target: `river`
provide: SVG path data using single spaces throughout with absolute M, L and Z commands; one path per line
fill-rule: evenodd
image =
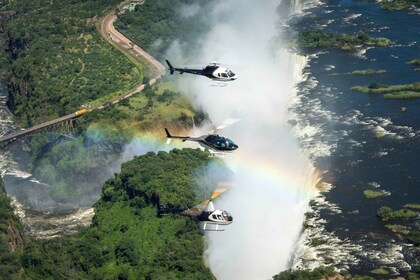
M 394 100 L 385 98 L 381 95 L 362 94 L 350 89 L 356 85 L 366 86 L 371 83 L 388 84 L 408 84 L 420 81 L 418 71 L 407 62 L 418 58 L 420 31 L 418 27 L 419 12 L 414 10 L 394 12 L 383 11 L 377 2 L 344 0 L 340 1 L 323 1 L 322 5 L 309 10 L 297 25 L 298 29 L 319 28 L 330 31 L 353 34 L 364 32 L 371 36 L 389 38 L 392 42 L 391 47 L 360 47 L 354 52 L 347 52 L 336 49 L 322 50 L 318 49 L 306 51 L 309 59 L 305 72 L 306 78 L 299 86 L 299 93 L 290 106 L 303 148 L 309 152 L 314 163 L 321 170 L 325 188 L 329 190 L 312 202 L 312 211 L 308 216 L 308 227 L 303 234 L 294 262 L 294 268 L 312 268 L 321 265 L 333 265 L 338 268 L 348 269 L 351 273 L 366 274 L 376 268 L 383 267 L 393 276 L 404 274 L 418 264 L 419 250 L 407 243 L 406 236 L 396 234 L 384 228 L 384 224 L 403 224 L 412 229 L 418 228 L 418 221 L 395 220 L 385 223 L 376 216 L 378 210 L 382 205 L 398 209 L 409 203 L 419 203 L 420 191 L 418 187 L 420 183 L 417 163 L 420 152 L 420 115 L 418 111 L 420 99 Z M 376 199 L 366 199 L 362 192 L 367 189 L 384 191 L 389 195 Z M 365 75 L 353 75 L 352 70 L 386 70 L 385 74 Z
M 24 225 L 25 231 L 29 234 L 38 238 L 49 239 L 76 233 L 80 228 L 89 224 L 94 214 L 93 207 L 81 206 L 68 203 L 60 203 L 56 201 L 51 197 L 48 186 L 36 180 L 29 171 L 27 164 L 30 160 L 30 154 L 23 141 L 16 141 L 1 150 L 0 157 L 0 161 L 1 175 L 4 181 L 6 192 L 11 198 L 15 211 L 21 219 Z M 6 105 L 8 98 L 8 94 L 7 87 L 3 81 L 0 81 L 0 135 L 5 135 L 12 132 L 16 129 L 13 123 L 13 117 Z

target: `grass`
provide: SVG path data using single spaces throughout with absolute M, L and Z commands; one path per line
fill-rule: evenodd
M 172 123 L 183 117 L 189 120 L 195 115 L 195 111 L 191 106 L 190 102 L 178 92 L 174 91 L 175 95 L 163 101 L 159 101 L 159 98 L 165 90 L 175 90 L 176 86 L 172 83 L 159 83 L 154 89 L 154 96 L 148 97 L 141 93 L 133 95 L 126 103 L 117 104 L 116 108 L 123 113 L 126 113 L 128 117 L 120 124 L 124 125 L 128 125 L 132 127 L 148 127 L 150 123 L 154 123 L 157 127 L 160 124 Z

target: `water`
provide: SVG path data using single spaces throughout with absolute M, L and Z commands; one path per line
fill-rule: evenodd
M 226 118 L 240 118 L 241 121 L 223 130 L 223 134 L 232 139 L 239 145 L 239 149 L 230 155 L 226 156 L 224 160 L 234 173 L 232 188 L 214 201 L 216 207 L 229 211 L 234 216 L 234 222 L 221 233 L 208 232 L 206 258 L 210 268 L 218 279 L 267 279 L 291 266 L 291 255 L 295 248 L 310 198 L 316 191 L 314 187 L 317 178 L 306 154 L 301 151 L 288 123 L 287 103 L 295 93 L 294 85 L 302 79 L 302 68 L 305 64 L 305 58 L 288 52 L 283 48 L 283 41 L 278 39 L 279 29 L 287 25 L 283 20 L 293 15 L 283 13 L 279 19 L 278 6 L 280 1 L 276 0 L 260 2 L 237 0 L 219 2 L 208 15 L 213 30 L 199 38 L 203 43 L 199 56 L 190 59 L 212 61 L 218 56 L 217 60 L 222 63 L 245 66 L 238 71 L 239 78 L 224 87 L 210 87 L 206 78 L 186 75 L 179 76 L 180 86 L 197 108 L 202 108 L 214 124 L 222 123 Z M 177 52 L 167 55 L 175 62 L 187 59 L 175 57 Z M 292 2 L 290 12 L 296 11 L 294 5 L 300 6 L 296 1 L 287 1 Z
M 23 223 L 25 231 L 29 234 L 38 238 L 49 239 L 76 233 L 79 228 L 89 224 L 94 214 L 92 207 L 84 207 L 80 208 L 72 204 L 66 203 L 59 203 L 51 197 L 49 186 L 38 181 L 28 170 L 27 163 L 30 162 L 30 154 L 24 142 L 20 141 L 15 141 L 0 151 L 0 163 L 1 173 L 7 194 L 12 198 L 12 204 Z M 12 132 L 16 129 L 13 124 L 13 117 L 6 105 L 8 94 L 7 88 L 4 82 L 0 80 L 0 135 L 5 135 Z
M 402 239 L 384 228 L 384 224 L 375 216 L 381 205 L 399 209 L 408 203 L 418 203 L 420 179 L 415 155 L 420 155 L 420 115 L 417 111 L 420 104 L 420 99 L 404 100 L 388 100 L 379 95 L 362 94 L 349 89 L 356 85 L 368 85 L 374 82 L 384 84 L 401 84 L 419 82 L 419 75 L 414 66 L 405 63 L 418 57 L 420 32 L 418 28 L 419 15 L 414 11 L 387 12 L 381 11 L 379 4 L 365 1 L 327 1 L 322 5 L 311 11 L 317 19 L 303 18 L 299 25 L 300 29 L 315 26 L 330 31 L 354 34 L 362 31 L 374 37 L 385 37 L 392 40 L 392 46 L 387 48 L 362 48 L 355 52 L 344 52 L 340 50 L 310 50 L 310 59 L 306 70 L 307 80 L 299 85 L 300 93 L 291 106 L 291 112 L 297 123 L 296 128 L 304 149 L 310 152 L 312 159 L 323 174 L 323 180 L 331 185 L 331 190 L 316 199 L 317 204 L 308 222 L 314 226 L 308 228 L 302 238 L 294 263 L 294 268 L 310 268 L 325 264 L 332 264 L 339 268 L 345 268 L 356 273 L 367 273 L 374 268 L 385 267 L 394 275 L 403 274 L 417 264 L 419 253 Z M 369 201 L 363 195 L 364 189 L 379 189 L 388 192 L 389 196 Z M 384 75 L 350 75 L 351 71 L 364 69 L 387 70 Z M 317 240 L 320 245 L 309 248 L 310 241 Z M 406 106 L 406 113 L 400 110 Z

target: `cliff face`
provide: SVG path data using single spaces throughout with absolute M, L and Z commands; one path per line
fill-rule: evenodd
M 23 248 L 24 242 L 24 237 L 22 231 L 22 226 L 17 216 L 13 213 L 13 208 L 10 203 L 10 199 L 7 197 L 2 179 L 0 178 L 0 232 L 0 239 L 8 244 L 9 250 L 7 251 L 14 252 L 19 251 Z
M 16 101 L 20 99 L 27 100 L 28 96 L 28 82 L 30 79 L 29 72 L 24 70 L 16 71 L 11 67 L 12 61 L 17 59 L 18 56 L 28 50 L 29 46 L 29 40 L 25 38 L 16 37 L 7 30 L 6 24 L 15 16 L 15 12 L 11 11 L 0 13 L 0 63 L 0 77 L 4 78 L 8 81 L 8 85 L 10 89 L 10 97 L 7 104 L 11 111 L 14 112 Z
M 5 78 L 8 72 L 7 69 L 9 65 L 8 61 L 8 57 L 6 53 L 7 43 L 6 35 L 5 32 L 6 28 L 5 27 L 5 23 L 13 17 L 15 13 L 13 12 L 0 12 L 0 78 Z

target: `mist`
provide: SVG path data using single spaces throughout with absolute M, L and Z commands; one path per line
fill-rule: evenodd
M 210 121 L 216 125 L 228 118 L 239 118 L 243 120 L 223 130 L 220 134 L 230 138 L 239 145 L 239 149 L 232 154 L 224 157 L 224 161 L 233 172 L 233 188 L 215 201 L 215 207 L 226 210 L 233 215 L 235 221 L 222 232 L 208 232 L 207 237 L 207 249 L 205 254 L 209 267 L 218 279 L 267 279 L 283 270 L 290 268 L 292 255 L 298 238 L 310 198 L 314 195 L 316 179 L 312 165 L 302 153 L 288 123 L 288 102 L 293 96 L 294 86 L 300 79 L 305 59 L 282 49 L 282 43 L 278 36 L 279 32 L 277 28 L 281 15 L 276 11 L 280 2 L 272 0 L 262 1 L 229 0 L 217 3 L 208 15 L 211 21 L 211 30 L 201 38 L 202 48 L 197 57 L 180 57 L 180 51 L 173 47 L 168 55 L 176 66 L 177 62 L 188 61 L 211 62 L 215 60 L 223 64 L 240 65 L 241 67 L 230 66 L 231 70 L 239 75 L 238 80 L 229 83 L 224 87 L 210 86 L 207 78 L 185 74 L 177 79 L 183 92 L 190 98 L 196 108 L 200 108 L 209 115 Z

